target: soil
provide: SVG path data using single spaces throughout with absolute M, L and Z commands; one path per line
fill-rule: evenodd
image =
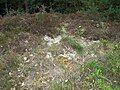
M 4 30 L 4 28 L 9 27 L 7 24 L 9 20 L 10 19 L 14 25 L 14 26 L 11 27 L 14 27 L 16 23 L 19 27 L 20 25 L 28 29 L 34 33 L 43 35 L 47 35 L 54 36 L 52 35 L 57 35 L 60 33 L 55 29 L 62 27 L 60 26 L 64 26 L 67 30 L 68 31 L 72 34 L 74 34 L 78 31 L 78 27 L 80 26 L 85 29 L 85 31 L 82 36 L 86 38 L 91 40 L 95 40 L 106 39 L 112 41 L 120 41 L 120 21 L 102 21 L 99 17 L 98 15 L 92 15 L 76 13 L 66 14 L 52 13 L 54 14 L 46 13 L 42 15 L 38 13 L 36 14 L 31 14 L 33 15 L 28 14 L 17 16 L 15 16 L 3 19 L 0 20 L 0 30 Z M 43 22 L 41 23 L 40 24 L 37 20 L 37 19 L 41 21 Z
M 98 18 L 96 14 L 96 16 L 92 15 L 82 15 L 77 13 L 73 13 L 73 14 L 66 15 L 67 19 L 64 20 L 65 24 L 67 22 L 68 25 L 66 27 L 68 31 L 72 34 L 75 34 L 78 29 L 79 25 L 80 26 L 85 29 L 85 33 L 84 31 L 83 36 L 84 37 L 91 40 L 95 40 L 106 39 L 112 41 L 120 41 L 120 22 L 118 21 L 103 21 Z

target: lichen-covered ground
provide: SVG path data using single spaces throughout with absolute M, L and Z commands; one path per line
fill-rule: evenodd
M 73 43 L 72 41 L 68 42 L 67 43 L 68 39 L 65 38 L 69 36 L 64 37 L 61 35 L 58 36 L 54 38 L 52 38 L 48 36 L 36 36 L 29 33 L 21 32 L 19 32 L 17 38 L 15 35 L 15 42 L 11 42 L 11 45 L 9 50 L 3 55 L 1 55 L 1 59 L 6 59 L 7 57 L 9 63 L 7 65 L 11 64 L 12 65 L 17 64 L 17 61 L 19 61 L 19 63 L 18 67 L 14 70 L 10 70 L 7 73 L 8 76 L 13 78 L 13 81 L 11 78 L 10 82 L 15 84 L 16 85 L 12 88 L 17 87 L 21 88 L 19 89 L 22 90 L 26 89 L 29 90 L 37 90 L 38 88 L 42 88 L 45 90 L 49 90 L 50 88 L 51 83 L 56 82 L 62 81 L 66 81 L 67 82 L 70 78 L 75 77 L 79 77 L 80 73 L 79 69 L 83 62 L 87 60 L 91 60 L 99 57 L 103 55 L 104 55 L 104 49 L 100 43 L 99 41 L 94 41 L 86 40 L 86 39 L 82 37 L 76 38 L 78 37 L 71 37 L 71 39 L 75 39 L 77 43 L 78 41 L 81 48 L 83 48 L 78 54 L 77 50 L 73 49 L 69 43 Z M 16 58 L 12 61 L 9 61 L 10 57 L 11 59 Z M 1 45 L 1 50 L 4 46 Z M 6 66 L 2 65 L 3 68 Z M 17 46 L 16 44 L 17 41 Z M 18 51 L 19 49 L 19 53 Z
M 108 45 L 108 41 L 103 39 L 93 40 L 83 37 L 84 32 L 85 28 L 82 26 L 78 26 L 78 30 L 73 34 L 71 34 L 71 30 L 69 33 L 66 29 L 72 29 L 67 26 L 72 25 L 73 22 L 72 22 L 68 24 L 67 22 L 63 22 L 61 27 L 57 28 L 59 30 L 59 34 L 55 35 L 52 36 L 47 34 L 41 35 L 34 34 L 33 32 L 28 32 L 20 29 L 20 25 L 17 29 L 17 31 L 16 32 L 12 26 L 12 30 L 4 31 L 2 27 L 0 34 L 0 90 L 99 90 L 101 89 L 92 88 L 95 86 L 90 86 L 90 83 L 87 83 L 83 78 L 81 78 L 86 76 L 86 72 L 84 72 L 84 63 L 91 60 L 98 60 L 102 58 L 104 61 L 104 56 L 106 52 L 112 49 L 112 46 L 110 42 Z M 62 86 L 61 82 L 63 82 L 63 87 L 65 88 L 60 87 Z M 3 25 L 4 27 L 4 24 L 0 24 Z

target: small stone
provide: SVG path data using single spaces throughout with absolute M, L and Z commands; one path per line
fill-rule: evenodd
M 88 90 L 95 90 L 92 88 L 90 89 Z
M 0 46 L 2 48 L 4 46 Z
M 65 80 L 65 82 L 68 82 L 68 80 Z
M 97 27 L 99 27 L 99 24 L 96 24 Z
M 18 77 L 21 77 L 19 74 Z
M 53 57 L 52 56 L 51 52 L 47 52 L 46 58 L 48 59 Z
M 30 62 L 30 60 L 27 60 L 26 63 Z
M 28 49 L 25 49 L 25 51 L 28 51 Z
M 82 37 L 80 38 L 84 40 L 84 37 Z
M 48 78 L 47 82 L 51 81 L 49 80 Z
M 10 71 L 9 73 L 10 77 L 12 74 Z
M 94 55 L 95 54 L 91 54 L 92 58 Z
M 97 41 L 93 41 L 93 43 L 100 43 L 100 41 L 98 39 Z
M 24 57 L 24 60 L 27 60 L 27 57 Z
M 44 84 L 46 84 L 46 82 L 44 81 L 41 82 Z
M 92 57 L 98 57 L 94 54 L 91 54 Z
M 22 81 L 21 86 L 24 86 L 26 84 L 23 82 Z
M 20 69 L 17 70 L 20 72 Z
M 37 64 L 34 65 L 35 67 L 39 65 Z
M 28 56 L 32 57 L 35 55 L 31 54 Z
M 36 72 L 36 74 L 39 74 L 39 72 Z

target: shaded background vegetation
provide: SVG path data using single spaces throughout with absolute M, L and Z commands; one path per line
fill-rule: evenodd
M 80 12 L 87 12 L 96 14 L 100 14 L 103 18 L 110 19 L 120 19 L 120 0 L 0 0 L 0 13 L 2 16 L 9 12 L 9 11 L 13 10 L 19 12 L 26 12 L 33 13 L 41 11 L 42 8 L 43 10 L 43 7 L 40 5 L 44 5 L 44 9 L 45 11 L 50 12 L 54 12 L 67 13 L 71 13 L 79 11 Z

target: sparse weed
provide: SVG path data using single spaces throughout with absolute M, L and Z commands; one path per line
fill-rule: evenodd
M 77 42 L 77 39 L 76 41 L 74 37 L 66 37 L 65 39 L 69 45 L 79 53 L 82 53 L 83 49 L 83 47 L 79 44 L 81 43 Z
M 54 82 L 52 86 L 51 90 L 73 90 L 73 86 L 71 82 L 72 81 L 67 80 L 69 81 L 58 82 Z
M 74 36 L 69 36 L 69 34 L 65 29 L 63 26 L 61 30 L 60 28 L 60 32 L 62 33 L 63 40 L 65 41 L 74 49 L 79 53 L 82 53 L 83 49 L 84 48 L 80 45 L 79 41 L 78 43 Z
M 120 88 L 119 84 L 120 85 L 119 81 L 120 82 L 119 80 L 120 76 L 120 46 L 119 44 L 115 44 L 114 46 L 113 44 L 113 49 L 114 47 L 116 48 L 106 54 L 105 59 L 103 60 L 95 60 L 87 62 L 87 64 L 85 66 L 86 70 L 85 68 L 85 72 L 87 72 L 86 80 L 91 83 L 94 88 L 98 88 L 102 90 L 119 90 Z
M 80 36 L 81 36 L 85 33 L 85 29 L 80 26 L 79 26 L 77 31 L 76 34 Z

